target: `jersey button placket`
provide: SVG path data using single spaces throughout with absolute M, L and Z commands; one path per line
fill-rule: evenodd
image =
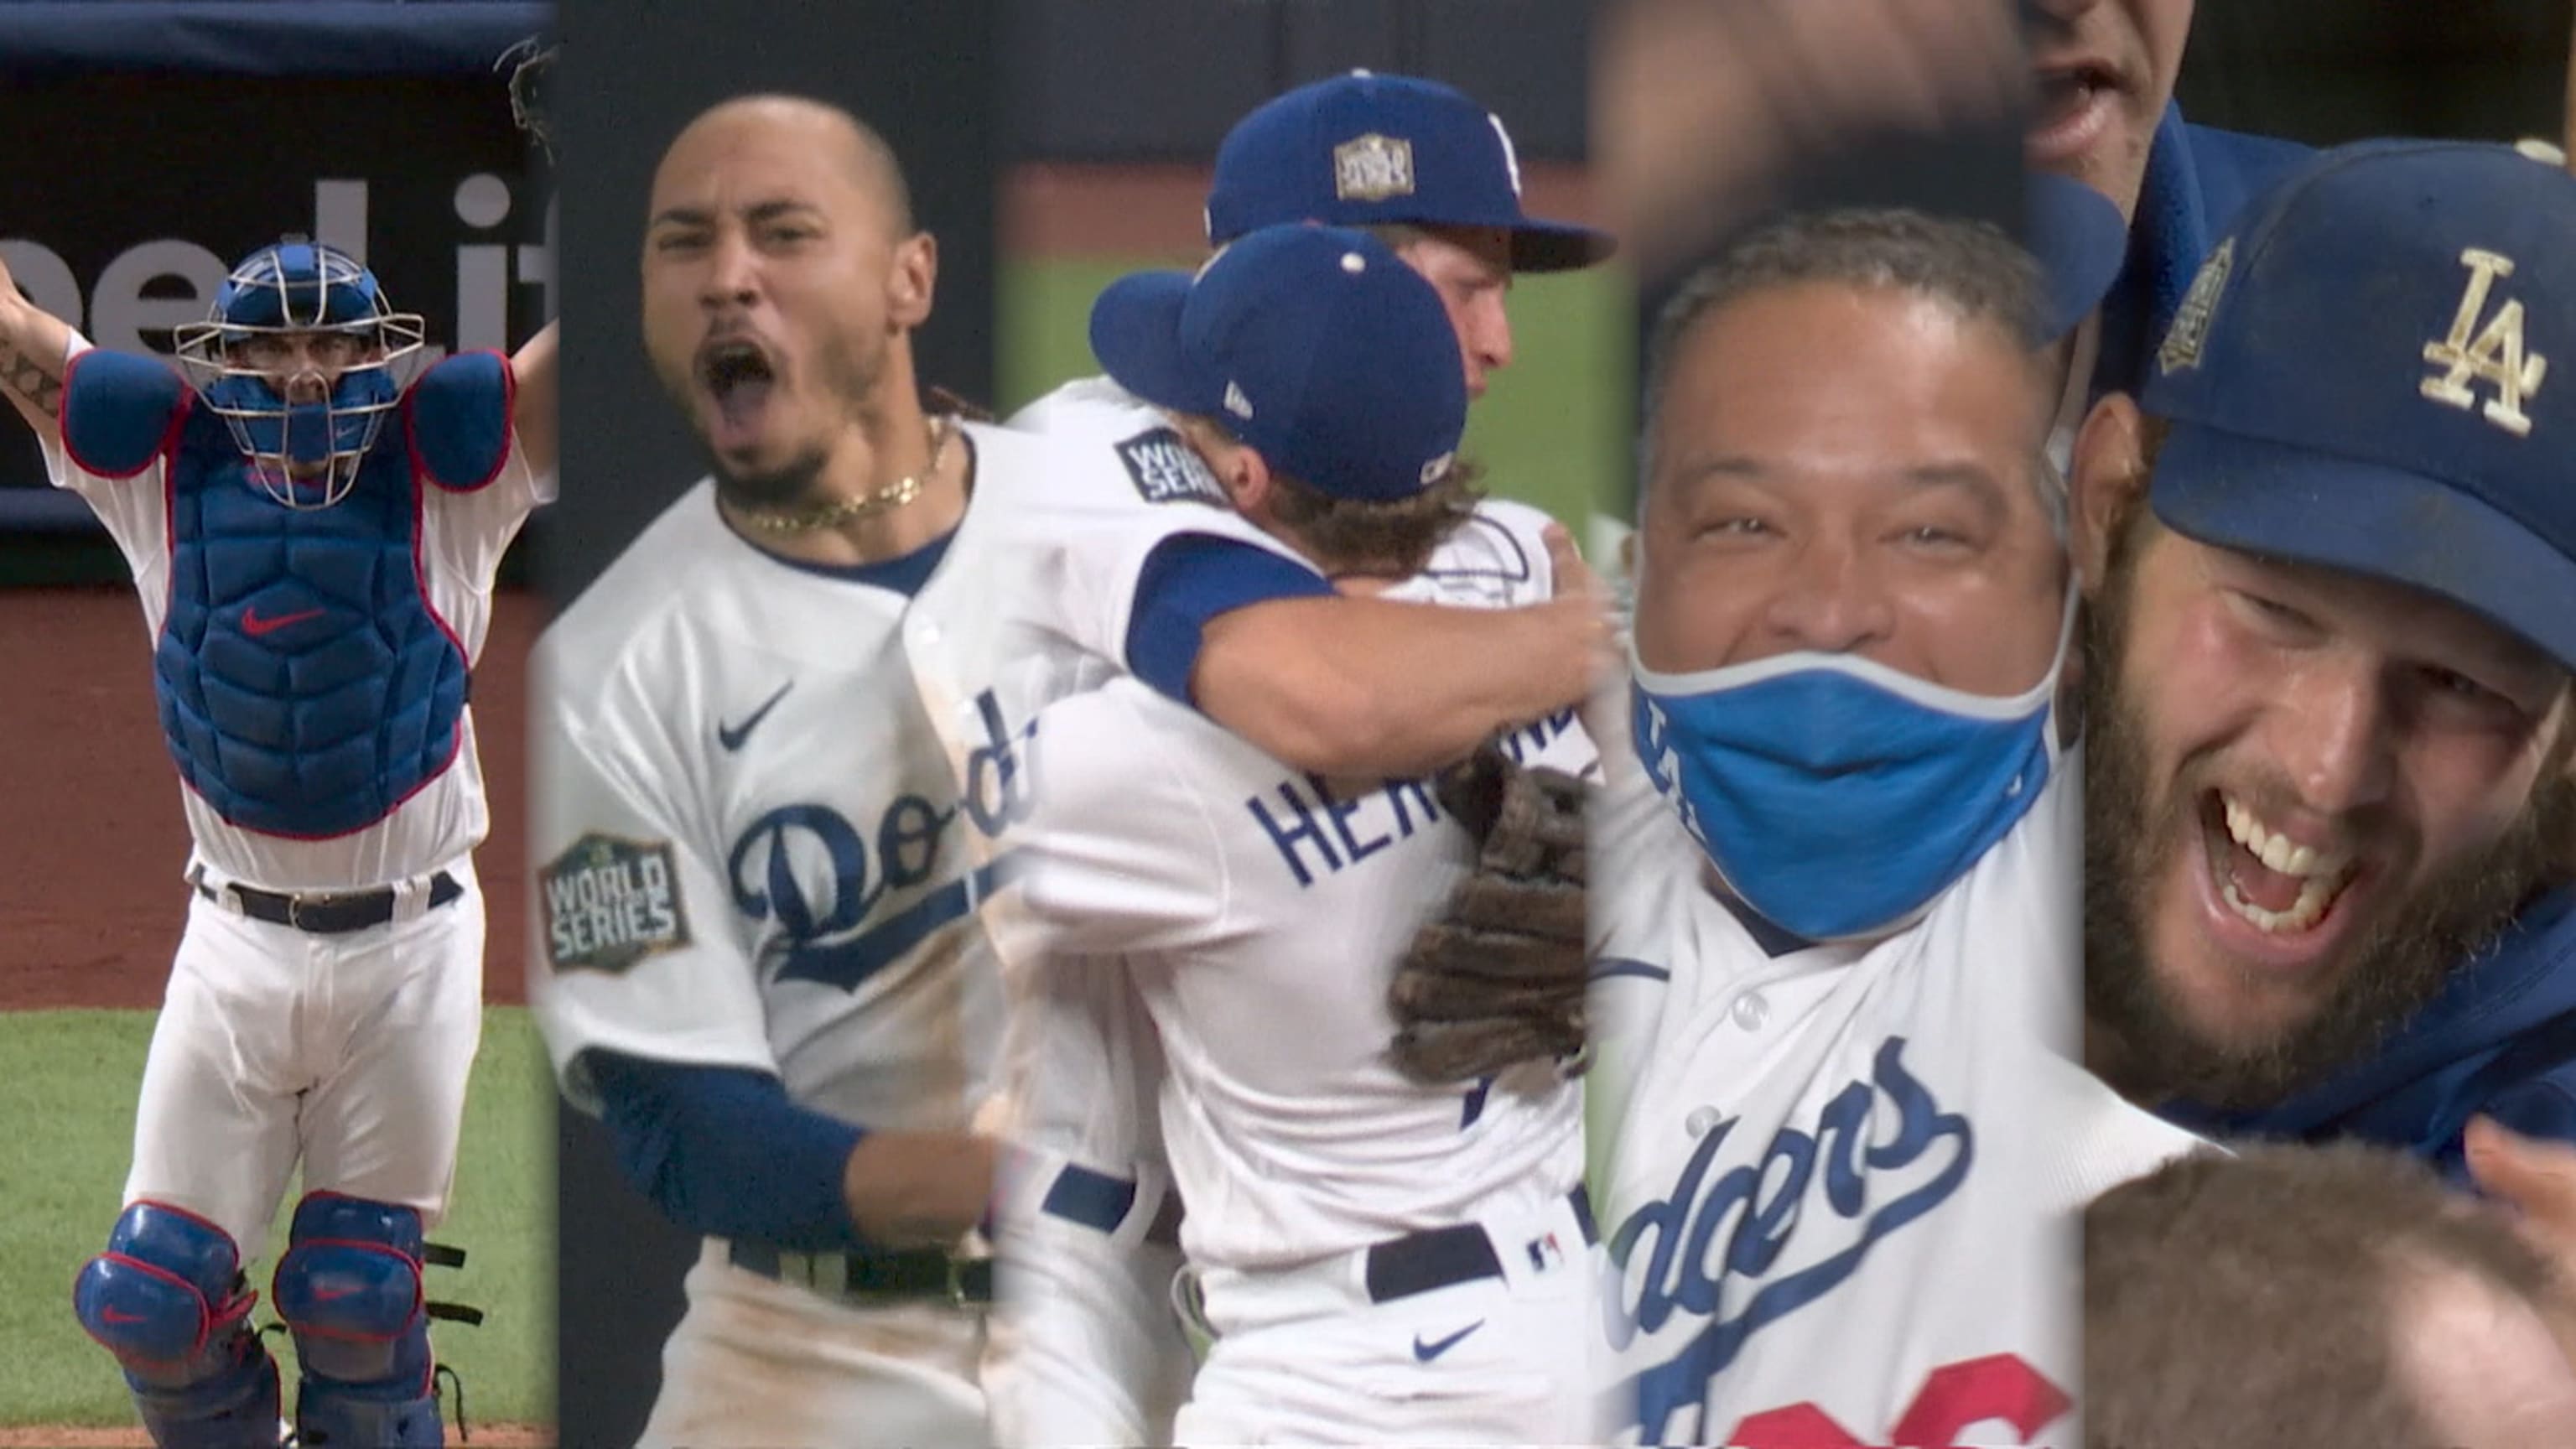
M 1730 1014 L 1736 1025 L 1747 1032 L 1758 1032 L 1768 1019 L 1768 1002 L 1758 991 L 1746 991 L 1732 1003 Z

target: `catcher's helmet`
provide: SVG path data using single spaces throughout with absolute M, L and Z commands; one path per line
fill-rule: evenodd
M 219 290 L 208 320 L 174 329 L 178 359 L 194 374 L 207 405 L 225 421 L 249 461 L 251 476 L 286 508 L 320 508 L 335 505 L 353 489 L 364 457 L 402 394 L 391 365 L 420 348 L 425 334 L 421 316 L 392 312 L 374 275 L 344 252 L 325 244 L 292 237 L 252 253 L 233 270 Z M 350 339 L 355 348 L 347 362 L 280 344 L 328 336 Z M 319 401 L 297 401 L 289 393 L 300 379 L 319 383 Z

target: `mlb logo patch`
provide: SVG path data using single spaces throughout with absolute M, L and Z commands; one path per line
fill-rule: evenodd
M 1369 132 L 1334 148 L 1335 193 L 1340 200 L 1374 202 L 1414 194 L 1415 181 L 1410 141 Z
M 1526 1251 L 1534 1271 L 1544 1273 L 1562 1265 L 1563 1252 L 1557 1235 L 1551 1232 L 1526 1244 Z
M 1195 451 L 1173 429 L 1159 426 L 1118 443 L 1115 449 L 1140 496 L 1149 504 L 1192 502 L 1222 507 L 1229 506 L 1224 490 Z

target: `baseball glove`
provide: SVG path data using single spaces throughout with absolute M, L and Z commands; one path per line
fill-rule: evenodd
M 1577 1054 L 1584 1044 L 1586 842 L 1585 784 L 1560 770 L 1519 766 L 1490 744 L 1437 779 L 1437 799 L 1479 842 L 1474 871 L 1455 888 L 1443 913 L 1419 931 L 1396 969 L 1388 999 L 1398 1029 L 1387 1055 L 1409 1080 L 1424 1085 L 1453 1085 L 1492 1075 L 1513 1064 Z

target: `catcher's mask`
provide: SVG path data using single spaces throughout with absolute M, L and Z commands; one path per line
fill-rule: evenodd
M 292 237 L 251 254 L 232 271 L 218 292 L 208 320 L 174 329 L 177 357 L 194 377 L 208 406 L 224 420 L 248 460 L 250 476 L 281 505 L 293 509 L 325 509 L 343 500 L 355 486 L 363 460 L 402 393 L 391 366 L 422 347 L 425 328 L 420 315 L 392 312 L 374 275 L 345 253 L 322 243 Z

